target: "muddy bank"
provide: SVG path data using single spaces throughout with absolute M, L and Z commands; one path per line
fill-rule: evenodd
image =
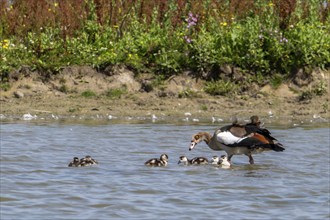
M 161 81 L 152 74 L 140 74 L 136 75 L 128 69 L 121 67 L 116 67 L 101 73 L 87 66 L 72 66 L 64 69 L 55 75 L 46 76 L 23 67 L 11 74 L 10 85 L 5 91 L 1 89 L 0 101 L 2 118 L 19 118 L 28 113 L 34 116 L 48 118 L 96 118 L 107 119 L 131 117 L 158 120 L 164 119 L 179 120 L 231 121 L 234 115 L 242 120 L 247 119 L 252 115 L 258 115 L 266 121 L 275 120 L 287 123 L 316 121 L 317 122 L 329 122 L 329 71 L 314 71 L 308 79 L 304 76 L 297 77 L 275 89 L 268 85 L 261 86 L 253 85 L 251 90 L 244 93 L 228 96 L 211 96 L 203 91 L 205 80 L 192 77 L 188 72 Z M 307 92 L 318 89 L 321 84 L 326 92 L 322 95 L 317 95 Z

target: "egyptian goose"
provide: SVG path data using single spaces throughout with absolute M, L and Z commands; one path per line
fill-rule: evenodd
M 178 163 L 178 164 L 189 165 L 197 165 L 208 164 L 208 162 L 207 158 L 201 157 L 196 157 L 190 160 L 185 156 L 180 156 Z
M 168 155 L 164 154 L 162 154 L 158 160 L 158 158 L 154 158 L 147 161 L 145 163 L 146 166 L 167 166 L 168 162 Z
M 86 156 L 84 157 L 86 158 L 82 158 L 81 157 L 79 166 L 88 166 L 98 164 L 98 162 L 90 156 L 88 155 Z
M 229 163 L 233 155 L 239 155 L 243 154 L 249 157 L 250 164 L 254 164 L 252 154 L 260 153 L 264 151 L 271 150 L 280 152 L 285 150 L 282 144 L 278 143 L 276 139 L 270 135 L 270 132 L 266 129 L 259 126 L 258 120 L 245 125 L 242 125 L 235 123 L 228 125 L 216 130 L 213 135 L 213 136 L 207 132 L 200 132 L 194 135 L 193 135 L 189 149 L 191 150 L 199 143 L 203 141 L 213 150 L 222 150 L 226 151 L 228 158 Z
M 213 156 L 211 160 L 211 164 L 214 165 L 219 165 L 224 168 L 229 168 L 231 165 L 226 155 L 222 155 L 220 158 L 217 156 Z
M 80 163 L 80 161 L 78 157 L 74 157 L 72 161 L 68 164 L 68 167 L 78 167 Z

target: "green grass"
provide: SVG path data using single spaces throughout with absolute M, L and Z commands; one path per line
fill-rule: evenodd
M 235 91 L 237 88 L 237 87 L 234 83 L 229 81 L 225 82 L 226 81 L 218 80 L 220 81 L 216 81 L 208 82 L 206 83 L 204 89 L 205 92 L 210 94 L 211 95 L 229 95 L 235 93 Z
M 11 87 L 12 86 L 8 83 L 7 82 L 3 83 L 0 83 L 0 89 L 4 91 L 8 91 Z
M 96 95 L 96 93 L 90 90 L 87 90 L 83 92 L 82 91 L 81 96 L 86 98 L 95 97 Z
M 194 98 L 199 97 L 198 93 L 197 92 L 190 89 L 186 89 L 184 90 L 179 92 L 178 95 L 179 98 Z
M 120 88 L 116 89 L 108 89 L 110 90 L 106 91 L 105 96 L 109 98 L 116 99 L 120 98 L 123 95 L 127 93 L 127 89 L 125 88 Z
M 271 78 L 270 82 L 271 86 L 275 89 L 279 88 L 282 83 L 284 80 L 283 78 L 285 78 L 281 75 L 277 74 L 272 77 Z
M 317 85 L 315 85 L 311 88 L 302 92 L 299 96 L 299 100 L 302 101 L 309 100 L 316 96 L 322 96 L 326 94 L 327 94 L 327 86 L 325 82 L 323 81 L 319 81 L 321 82 Z

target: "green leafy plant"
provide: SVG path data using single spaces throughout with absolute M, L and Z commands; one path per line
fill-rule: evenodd
M 272 76 L 275 72 L 285 76 L 296 68 L 309 67 L 329 68 L 330 58 L 330 19 L 323 5 L 318 1 L 297 1 L 289 11 L 282 8 L 284 0 L 276 1 L 224 1 L 225 7 L 220 7 L 213 1 L 170 1 L 156 0 L 151 4 L 145 5 L 145 1 L 130 1 L 126 4 L 120 4 L 116 1 L 110 5 L 104 1 L 64 1 L 60 5 L 56 2 L 35 0 L 23 1 L 18 4 L 11 4 L 12 1 L 4 0 L 0 12 L 0 78 L 23 65 L 28 65 L 32 69 L 51 74 L 57 73 L 63 67 L 70 65 L 90 65 L 99 69 L 107 65 L 123 64 L 139 72 L 148 71 L 169 76 L 187 69 L 193 70 L 197 74 L 213 71 L 224 64 L 233 66 L 269 77 L 276 81 Z M 238 5 L 240 10 L 231 10 Z M 285 16 L 277 11 L 285 11 Z M 24 18 L 28 10 L 30 15 Z
M 9 83 L 7 82 L 3 83 L 0 83 L 0 89 L 4 91 L 8 91 L 11 87 Z
M 314 95 L 320 96 L 325 95 L 327 92 L 327 86 L 325 82 L 324 81 L 320 81 L 320 83 L 316 86 L 314 86 L 313 91 L 316 94 Z
M 274 75 L 272 78 L 271 76 L 271 80 L 270 82 L 272 87 L 275 89 L 280 88 L 278 87 L 282 84 L 283 80 L 283 76 L 278 74 Z

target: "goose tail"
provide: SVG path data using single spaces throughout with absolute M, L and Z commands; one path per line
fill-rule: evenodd
M 272 150 L 277 152 L 281 152 L 285 150 L 285 149 L 282 144 L 278 143 L 274 143 L 276 144 L 257 144 L 253 146 L 252 147 L 252 148 L 257 149 L 259 148 Z

